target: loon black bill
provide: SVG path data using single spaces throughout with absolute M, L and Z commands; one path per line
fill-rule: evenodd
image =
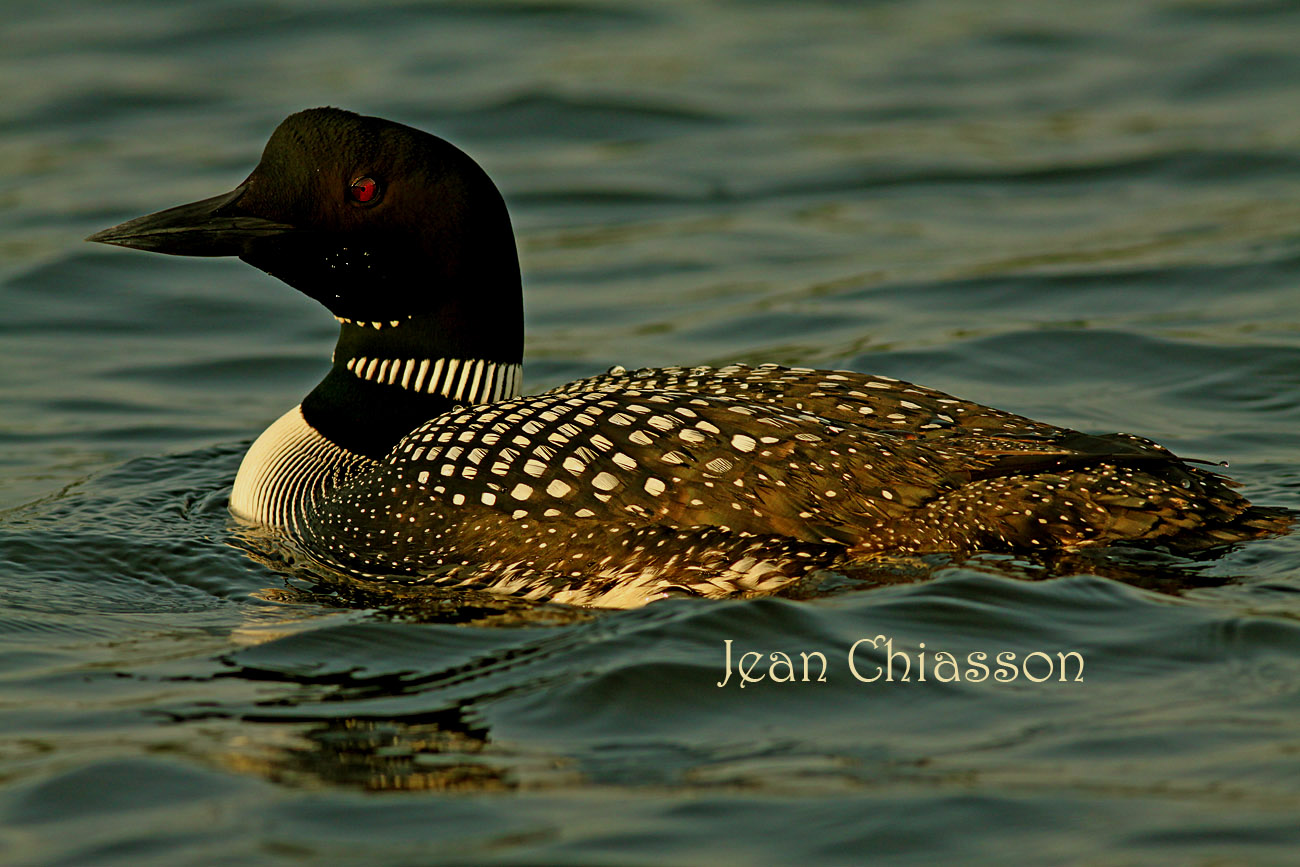
M 265 219 L 240 211 L 237 206 L 247 187 L 242 184 L 233 191 L 210 198 L 174 207 L 133 219 L 91 235 L 85 240 L 149 251 L 175 255 L 217 257 L 241 255 L 250 243 L 294 231 L 294 226 Z

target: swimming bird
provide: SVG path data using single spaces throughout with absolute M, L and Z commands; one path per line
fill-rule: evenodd
M 1184 462 L 1152 441 L 1125 434 L 1091 435 L 1046 424 L 884 376 L 773 365 L 612 370 L 538 394 L 521 397 L 522 285 L 512 226 L 502 196 L 482 168 L 453 144 L 409 126 L 330 107 L 291 114 L 273 133 L 253 173 L 229 193 L 144 216 L 91 235 L 92 241 L 176 255 L 237 257 L 324 304 L 341 325 L 331 368 L 314 390 L 257 438 L 241 464 L 229 502 L 235 516 L 286 536 L 317 560 L 350 573 L 594 606 L 625 607 L 680 593 L 710 597 L 771 593 L 822 570 L 880 555 L 1069 549 L 1126 541 L 1192 548 L 1252 538 L 1283 530 L 1286 519 L 1252 506 L 1226 478 Z

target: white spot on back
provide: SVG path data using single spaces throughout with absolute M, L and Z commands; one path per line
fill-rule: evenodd
M 742 434 L 737 434 L 732 437 L 731 442 L 732 447 L 741 452 L 750 452 L 756 447 L 757 443 L 755 439 L 749 436 Z

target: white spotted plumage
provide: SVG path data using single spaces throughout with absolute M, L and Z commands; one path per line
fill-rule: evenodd
M 657 370 L 583 381 L 544 394 L 473 407 L 433 419 L 409 434 L 385 461 L 349 477 L 315 510 L 303 536 L 322 559 L 367 574 L 408 574 L 415 580 L 596 604 L 642 602 L 676 590 L 714 597 L 778 586 L 851 556 L 881 551 L 918 552 L 1015 544 L 1030 547 L 1101 542 L 1114 514 L 1104 504 L 1155 492 L 1145 473 L 1122 465 L 1123 457 L 1070 467 L 1073 452 L 1058 441 L 1071 436 L 1152 457 L 1163 453 L 1138 438 L 1090 438 L 909 386 L 906 401 L 853 373 L 811 384 L 808 373 L 781 368 L 734 368 Z M 862 401 L 883 401 L 903 415 L 909 436 L 855 425 Z M 651 424 L 650 402 L 663 403 L 690 428 Z M 807 408 L 814 396 L 827 398 L 836 418 L 784 406 L 794 401 Z M 1205 486 L 1214 476 L 1180 469 L 1180 482 Z M 399 512 L 405 516 L 401 539 L 383 530 Z M 484 479 L 477 467 L 515 467 L 510 473 Z M 941 401 L 948 419 L 972 416 L 975 426 L 937 419 Z M 419 450 L 433 439 L 457 443 L 446 449 Z M 426 485 L 431 477 L 446 482 L 437 492 Z M 1072 497 L 1048 496 L 1057 489 L 1077 491 Z

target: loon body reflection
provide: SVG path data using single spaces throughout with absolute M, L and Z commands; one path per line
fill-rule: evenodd
M 469 157 L 445 141 L 404 125 L 331 108 L 294 113 L 276 129 L 253 173 L 231 193 L 142 217 L 91 236 L 91 240 L 171 254 L 238 257 L 323 303 L 341 323 L 332 368 L 316 388 L 258 438 L 243 461 L 230 499 L 233 513 L 283 533 L 321 562 L 346 571 L 601 606 L 629 606 L 677 592 L 712 597 L 776 591 L 816 570 L 879 554 L 1068 549 L 1127 541 L 1196 548 L 1278 532 L 1287 520 L 1252 506 L 1221 476 L 1187 464 L 1151 441 L 1123 434 L 1094 436 L 1052 426 L 883 376 L 767 365 L 620 370 L 521 398 L 522 292 L 514 238 L 504 202 L 490 179 Z

